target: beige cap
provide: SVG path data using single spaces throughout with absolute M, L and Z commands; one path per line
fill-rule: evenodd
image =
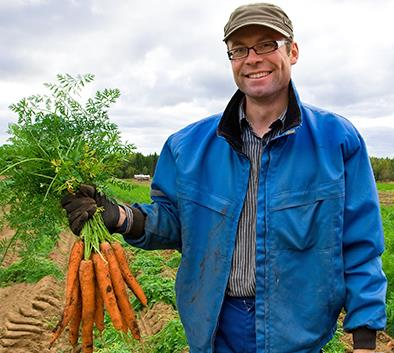
M 227 23 L 224 28 L 224 41 L 227 41 L 230 35 L 240 28 L 251 25 L 259 25 L 268 27 L 282 34 L 287 38 L 292 40 L 294 36 L 292 22 L 283 10 L 278 6 L 268 3 L 253 3 L 255 4 L 244 5 L 237 8 L 233 11 Z

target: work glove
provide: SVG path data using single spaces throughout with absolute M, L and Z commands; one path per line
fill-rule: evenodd
M 85 223 L 88 219 L 92 218 L 98 207 L 102 207 L 104 210 L 101 214 L 105 225 L 109 232 L 112 233 L 116 232 L 120 214 L 118 205 L 109 200 L 102 194 L 98 192 L 95 187 L 91 185 L 81 184 L 79 190 L 74 194 L 69 194 L 63 197 L 61 201 L 61 205 L 66 211 L 70 228 L 74 234 L 79 235 Z

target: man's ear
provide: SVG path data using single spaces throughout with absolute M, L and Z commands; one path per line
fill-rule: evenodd
M 297 42 L 293 42 L 292 41 L 289 55 L 290 57 L 290 61 L 291 65 L 293 65 L 297 63 L 299 55 L 299 51 Z

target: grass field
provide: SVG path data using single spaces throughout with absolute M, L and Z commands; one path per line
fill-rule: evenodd
M 140 203 L 151 203 L 150 194 L 150 182 L 141 182 L 131 181 L 132 185 L 132 189 L 130 191 L 125 189 L 120 186 L 116 185 L 110 185 L 109 187 L 118 200 L 122 202 L 130 204 L 135 202 Z
M 394 182 L 388 182 L 384 183 L 382 182 L 378 182 L 377 185 L 378 191 L 390 191 L 394 192 Z

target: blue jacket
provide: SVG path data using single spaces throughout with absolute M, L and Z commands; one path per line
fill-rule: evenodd
M 364 142 L 352 124 L 342 117 L 301 102 L 291 81 L 289 88 L 289 106 L 287 114 L 292 114 L 293 122 L 283 133 L 268 144 L 262 155 L 257 209 L 256 270 L 256 323 L 257 353 L 315 353 L 331 339 L 335 331 L 337 318 L 342 308 L 346 311 L 344 330 L 352 330 L 362 326 L 372 329 L 383 329 L 385 325 L 385 302 L 386 280 L 382 271 L 380 255 L 383 251 L 383 238 L 378 199 L 373 176 Z M 232 98 L 223 114 L 218 114 L 195 123 L 170 136 L 161 152 L 152 184 L 152 205 L 137 205 L 146 216 L 144 236 L 129 243 L 147 249 L 175 248 L 183 253 L 176 281 L 177 305 L 190 347 L 190 353 L 211 353 L 219 315 L 231 267 L 237 228 L 246 193 L 250 166 L 248 158 L 243 154 L 238 109 L 243 94 L 239 90 Z

